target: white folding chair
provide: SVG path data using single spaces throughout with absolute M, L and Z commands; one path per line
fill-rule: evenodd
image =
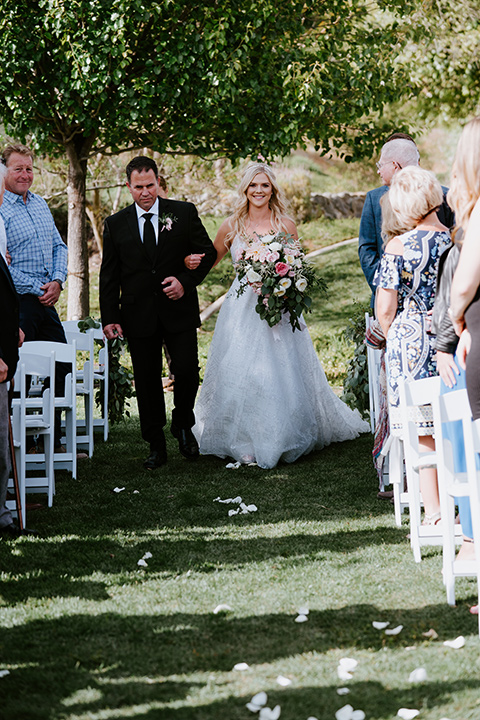
M 369 387 L 369 401 L 370 423 L 372 435 L 375 431 L 376 423 L 380 406 L 380 392 L 379 379 L 381 363 L 381 350 L 372 347 L 367 344 L 367 360 Z M 370 328 L 374 319 L 366 311 L 365 318 L 366 331 Z
M 26 492 L 46 492 L 48 497 L 48 507 L 52 506 L 55 489 L 54 466 L 54 395 L 53 390 L 55 379 L 55 354 L 53 350 L 49 355 L 21 354 L 14 381 L 15 385 L 15 392 L 20 397 L 14 397 L 12 404 L 12 428 L 22 509 L 22 518 L 26 526 Z M 50 386 L 40 396 L 28 397 L 27 376 L 49 378 Z M 36 435 L 43 438 L 43 454 L 28 454 L 27 449 L 27 437 Z M 35 476 L 28 475 L 29 470 L 35 472 Z
M 94 448 L 94 382 L 93 373 L 94 351 L 94 338 L 92 334 L 88 332 L 84 333 L 80 332 L 78 328 L 75 330 L 66 329 L 64 324 L 65 336 L 69 345 L 75 344 L 77 352 L 86 352 L 87 358 L 79 369 L 77 367 L 76 376 L 76 396 L 83 398 L 84 412 L 84 417 L 77 417 L 77 445 L 87 447 L 89 457 L 92 457 Z
M 54 464 L 56 469 L 68 469 L 75 479 L 77 475 L 77 446 L 76 423 L 76 396 L 75 392 L 76 384 L 76 344 L 71 345 L 63 343 L 44 341 L 30 341 L 24 343 L 20 351 L 20 357 L 30 354 L 43 355 L 49 355 L 53 350 L 56 361 L 69 364 L 72 371 L 66 375 L 63 395 L 54 394 L 54 406 L 56 410 L 60 410 L 65 413 L 65 452 L 54 452 Z
M 419 451 L 418 432 L 414 417 L 416 408 L 427 405 L 431 405 L 433 401 L 440 393 L 440 377 L 436 376 L 409 382 L 400 379 L 399 384 L 400 409 L 402 426 L 401 433 L 405 462 L 408 490 L 408 501 L 410 525 L 410 539 L 415 561 L 421 562 L 421 547 L 427 545 L 443 545 L 443 539 L 441 526 L 435 525 L 422 525 L 421 518 L 421 509 L 422 501 L 420 492 L 419 475 L 420 469 L 424 467 L 437 467 L 437 456 L 435 452 L 424 453 Z
M 465 497 L 470 495 L 470 486 L 465 462 L 465 468 L 462 472 L 455 468 L 453 447 L 445 423 L 461 423 L 465 451 L 465 438 L 469 438 L 471 451 L 473 441 L 471 411 L 466 389 L 461 389 L 435 398 L 432 404 L 433 408 L 437 457 L 439 462 L 437 470 L 442 519 L 443 545 L 443 578 L 446 589 L 448 605 L 455 605 L 455 581 L 456 577 L 477 575 L 476 562 L 456 560 L 456 546 L 461 540 L 459 533 L 459 525 L 455 523 L 455 497 Z
M 102 403 L 101 418 L 94 417 L 94 430 L 98 429 L 103 430 L 104 441 L 107 441 L 109 432 L 108 409 L 109 374 L 108 342 L 104 334 L 102 328 L 92 328 L 87 331 L 93 336 L 95 342 L 104 345 L 99 348 L 98 364 L 93 363 L 93 375 L 94 385 L 101 387 L 102 399 Z

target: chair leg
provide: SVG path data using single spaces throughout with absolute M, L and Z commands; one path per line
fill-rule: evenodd
M 24 521 L 25 521 L 24 514 L 24 505 L 20 491 L 17 468 L 15 449 L 13 438 L 13 432 L 10 417 L 8 419 L 9 439 L 10 455 L 12 467 L 13 481 L 15 500 L 19 530 L 23 530 L 25 526 Z

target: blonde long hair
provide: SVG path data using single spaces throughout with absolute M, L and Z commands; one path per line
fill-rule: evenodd
M 446 200 L 455 213 L 456 226 L 466 230 L 471 213 L 480 195 L 480 117 L 478 116 L 466 124 L 459 139 L 453 166 L 451 186 Z
M 228 249 L 236 235 L 246 234 L 246 228 L 248 223 L 249 201 L 247 197 L 247 190 L 256 175 L 262 173 L 267 176 L 272 186 L 272 195 L 269 202 L 269 206 L 271 213 L 271 224 L 272 228 L 276 233 L 286 229 L 284 223 L 285 220 L 292 220 L 287 213 L 287 201 L 277 182 L 275 175 L 272 170 L 268 165 L 261 163 L 252 163 L 245 169 L 237 189 L 238 197 L 233 213 L 229 220 L 231 229 L 227 234 L 225 238 L 225 244 Z

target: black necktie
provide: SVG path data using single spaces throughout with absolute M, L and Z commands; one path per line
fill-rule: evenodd
M 151 221 L 152 213 L 145 213 L 143 216 L 144 220 L 143 235 L 143 241 L 145 249 L 151 261 L 153 262 L 155 258 L 156 250 L 156 238 L 154 229 L 153 225 Z

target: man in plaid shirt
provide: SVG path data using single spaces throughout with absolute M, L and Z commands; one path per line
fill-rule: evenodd
M 8 251 L 11 257 L 10 273 L 20 300 L 20 326 L 25 335 L 25 341 L 41 340 L 66 343 L 64 331 L 55 307 L 67 276 L 67 248 L 56 227 L 51 213 L 44 199 L 29 190 L 33 180 L 33 154 L 27 146 L 15 144 L 5 147 L 1 159 L 7 169 L 4 200 L 0 210 L 5 226 Z M 56 392 L 63 393 L 65 376 L 69 369 L 68 365 L 56 363 Z M 60 417 L 56 417 L 55 438 L 55 451 L 61 451 Z

